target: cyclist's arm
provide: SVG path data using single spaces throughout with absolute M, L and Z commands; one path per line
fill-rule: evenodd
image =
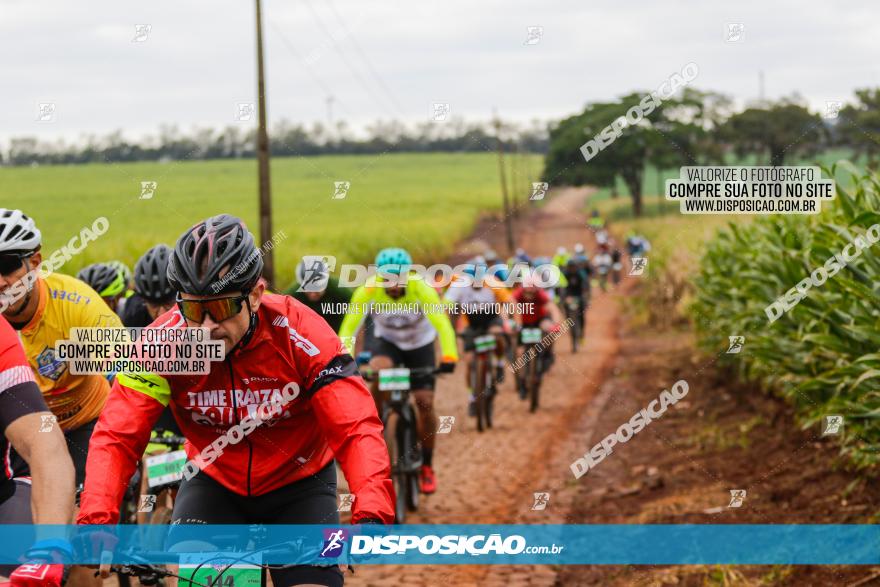
M 365 519 L 378 519 L 386 523 L 394 523 L 393 495 L 388 450 L 383 437 L 383 425 L 377 414 L 374 400 L 362 378 L 358 375 L 355 361 L 346 352 L 330 328 L 322 321 L 309 320 L 307 315 L 300 315 L 297 330 L 321 351 L 313 357 L 292 348 L 294 359 L 308 383 L 306 393 L 310 400 L 310 405 L 323 431 L 329 445 L 340 464 L 351 491 L 355 495 L 352 524 Z
M 418 299 L 428 319 L 438 333 L 441 348 L 442 360 L 458 361 L 457 343 L 455 331 L 447 314 L 437 309 L 441 302 L 438 293 L 423 281 L 410 281 L 410 287 L 414 288 Z
M 355 290 L 351 297 L 346 313 L 339 328 L 338 336 L 344 340 L 348 340 L 346 337 L 354 336 L 359 330 L 364 318 L 365 313 L 365 309 L 369 304 L 371 297 L 370 291 L 367 287 L 362 285 Z M 354 347 L 347 350 L 352 354 L 354 351 Z
M 0 431 L 28 464 L 31 472 L 32 486 L 31 508 L 33 522 L 39 524 L 68 524 L 72 520 L 75 476 L 73 467 L 62 432 L 46 405 L 16 334 L 5 320 L 0 317 Z M 42 425 L 45 420 L 49 426 Z
M 72 521 L 75 486 L 74 468 L 60 426 L 54 423 L 48 431 L 43 425 L 44 418 L 52 415 L 44 403 L 38 388 L 34 383 L 32 392 L 3 393 L 0 409 L 3 413 L 5 435 L 16 451 L 28 463 L 32 484 L 31 504 L 33 523 L 38 524 L 68 524 Z M 7 415 L 15 402 L 20 410 L 27 406 L 31 411 L 6 425 Z
M 86 481 L 77 522 L 81 524 L 117 524 L 119 517 L 119 509 L 125 490 L 150 439 L 150 432 L 170 399 L 170 387 L 166 379 L 156 375 L 136 375 L 118 374 L 90 441 L 86 469 Z

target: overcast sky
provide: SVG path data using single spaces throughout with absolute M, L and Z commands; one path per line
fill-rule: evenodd
M 880 85 L 877 25 L 880 7 L 870 0 L 844 3 L 752 0 L 734 2 L 618 0 L 582 1 L 445 0 L 439 3 L 396 0 L 264 0 L 269 123 L 283 119 L 307 123 L 327 120 L 327 97 L 333 95 L 332 116 L 359 127 L 379 118 L 420 122 L 428 120 L 432 102 L 450 103 L 451 113 L 472 120 L 487 120 L 496 106 L 503 117 L 519 121 L 559 118 L 580 110 L 586 102 L 613 98 L 633 90 L 652 89 L 692 60 L 700 67 L 694 86 L 728 93 L 741 102 L 758 97 L 759 71 L 763 70 L 768 99 L 800 92 L 817 111 L 829 100 L 849 100 L 855 88 Z M 74 139 L 83 134 L 123 130 L 129 138 L 156 132 L 161 123 L 173 123 L 188 131 L 195 125 L 219 127 L 234 123 L 238 103 L 254 102 L 256 82 L 253 0 L 187 0 L 147 2 L 44 0 L 3 0 L 0 4 L 0 53 L 2 57 L 0 143 L 13 136 Z M 37 121 L 39 103 L 56 104 L 51 122 Z M 728 43 L 728 24 L 743 24 L 741 40 Z M 544 27 L 539 42 L 527 44 L 527 27 Z M 136 43 L 136 25 L 150 25 L 150 31 Z

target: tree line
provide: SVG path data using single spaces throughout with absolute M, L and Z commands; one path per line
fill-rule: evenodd
M 255 158 L 256 130 L 250 122 L 221 129 L 199 128 L 184 133 L 175 125 L 162 125 L 158 134 L 135 141 L 127 139 L 120 130 L 103 136 L 87 135 L 75 143 L 41 141 L 33 137 L 11 138 L 5 152 L 0 152 L 0 164 L 15 166 L 41 164 L 75 164 L 121 162 Z M 455 116 L 443 122 L 426 122 L 409 126 L 398 121 L 378 121 L 366 127 L 366 137 L 356 138 L 343 120 L 333 125 L 315 123 L 310 126 L 282 121 L 269 130 L 271 152 L 273 156 L 309 156 L 329 154 L 378 154 L 390 152 L 483 152 L 496 149 L 496 135 L 494 123 L 467 122 Z M 547 124 L 535 120 L 527 125 L 506 123 L 501 126 L 502 138 L 509 148 L 522 152 L 545 153 L 548 147 L 549 128 Z
M 880 89 L 857 89 L 854 99 L 847 103 L 829 102 L 825 112 L 811 112 L 803 99 L 796 95 L 776 101 L 757 101 L 738 111 L 728 95 L 686 87 L 678 94 L 656 106 L 651 113 L 632 124 L 624 123 L 628 111 L 639 104 L 648 92 L 633 92 L 615 101 L 588 103 L 583 112 L 566 118 L 551 128 L 543 180 L 556 185 L 594 185 L 613 189 L 619 176 L 631 194 L 634 215 L 641 215 L 643 177 L 648 165 L 664 170 L 684 166 L 721 165 L 749 159 L 753 164 L 778 166 L 807 159 L 831 148 L 842 147 L 851 150 L 854 158 L 863 160 L 867 168 L 874 169 L 880 152 Z M 588 160 L 580 148 L 591 139 L 602 135 L 613 140 Z M 619 132 L 609 134 L 606 128 L 616 121 Z

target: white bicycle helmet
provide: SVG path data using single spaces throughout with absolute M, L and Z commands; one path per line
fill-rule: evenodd
M 41 245 L 41 234 L 32 219 L 19 210 L 13 209 L 0 208 L 0 252 L 13 251 L 33 251 Z

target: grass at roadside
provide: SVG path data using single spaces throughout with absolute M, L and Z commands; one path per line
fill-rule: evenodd
M 500 210 L 501 202 L 496 154 L 431 153 L 372 156 L 327 156 L 304 158 L 280 158 L 272 160 L 273 232 L 285 231 L 275 250 L 277 281 L 283 285 L 291 280 L 296 260 L 303 254 L 324 254 L 337 256 L 341 262 L 369 262 L 381 246 L 402 246 L 410 249 L 417 262 L 435 261 L 450 253 L 455 243 L 470 233 L 483 212 Z M 44 251 L 50 252 L 65 244 L 98 217 L 105 216 L 110 220 L 110 230 L 71 259 L 61 271 L 72 274 L 88 263 L 116 258 L 132 265 L 147 248 L 162 241 L 172 245 L 181 232 L 202 218 L 224 212 L 242 217 L 254 233 L 258 233 L 257 170 L 254 160 L 222 160 L 212 161 L 0 168 L 3 207 L 20 208 L 35 218 L 44 236 Z M 518 184 L 524 184 L 526 170 L 539 172 L 539 156 L 524 156 Z M 159 182 L 152 199 L 139 199 L 142 180 Z M 350 181 L 351 186 L 345 199 L 332 199 L 335 181 Z

